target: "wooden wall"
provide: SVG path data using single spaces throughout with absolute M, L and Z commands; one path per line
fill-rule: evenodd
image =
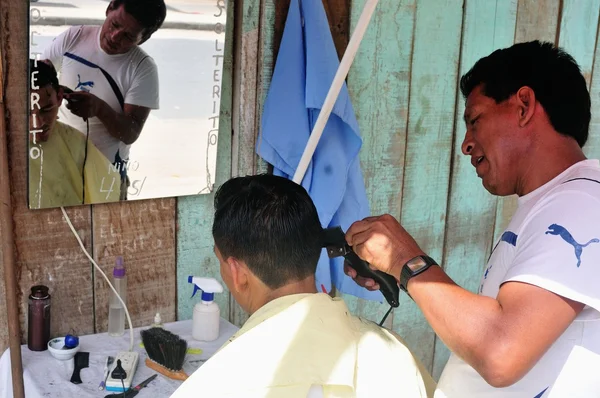
M 579 61 L 591 87 L 594 109 L 600 109 L 600 49 L 598 45 L 599 0 L 380 0 L 347 80 L 364 141 L 361 162 L 373 214 L 389 213 L 397 217 L 425 248 L 460 285 L 474 291 L 493 242 L 514 212 L 515 198 L 496 199 L 487 193 L 459 148 L 465 130 L 461 120 L 463 102 L 457 90 L 458 79 L 479 58 L 498 48 L 533 39 L 551 40 L 565 47 Z M 155 312 L 160 311 L 165 321 L 190 318 L 193 303 L 186 275 L 219 275 L 218 264 L 211 251 L 212 195 L 71 208 L 67 211 L 89 250 L 104 269 L 111 269 L 115 255 L 124 255 L 130 278 L 129 298 L 134 326 L 150 323 Z M 59 210 L 29 211 L 26 206 L 26 118 L 27 2 L 1 3 L 0 10 L 2 24 L 3 78 L 7 85 L 5 96 L 10 144 L 17 265 L 23 330 L 28 287 L 38 283 L 48 283 L 53 293 L 53 335 L 72 331 L 80 334 L 106 330 L 106 284 L 93 270 L 64 221 Z M 267 171 L 267 166 L 253 152 L 261 114 L 290 0 L 229 1 L 225 66 L 223 80 L 216 187 L 230 176 Z M 449 354 L 413 303 L 403 295 L 400 307 L 388 318 L 387 325 L 401 334 L 437 379 Z M 323 0 L 340 58 L 366 0 Z M 345 296 L 353 312 L 378 321 L 387 310 L 386 306 Z M 247 318 L 227 292 L 217 297 L 223 315 L 239 325 Z M 594 112 L 587 155 L 600 158 L 600 112 Z M 0 324 L 5 324 L 4 293 L 0 277 Z M 6 330 L 0 327 L 0 351 L 7 346 Z

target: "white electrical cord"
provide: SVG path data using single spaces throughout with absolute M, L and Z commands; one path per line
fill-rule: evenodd
M 134 335 L 133 328 L 129 312 L 124 302 L 116 290 L 111 283 L 109 279 L 106 275 L 89 254 L 86 249 L 79 236 L 72 224 L 64 208 L 61 207 L 62 212 L 65 219 L 80 245 L 82 249 L 85 254 L 96 268 L 100 272 L 107 282 L 112 290 L 116 295 L 121 304 L 125 310 L 126 316 L 128 321 L 130 333 L 130 342 L 129 351 L 132 352 L 134 344 Z

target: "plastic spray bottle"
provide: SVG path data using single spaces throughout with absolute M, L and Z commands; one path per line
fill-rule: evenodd
M 125 328 L 125 310 L 111 288 L 110 292 L 108 324 L 108 334 L 111 336 L 119 336 L 123 335 Z M 123 262 L 123 258 L 119 256 L 116 259 L 116 264 L 113 270 L 112 284 L 125 304 L 127 303 L 126 299 L 127 287 L 127 279 Z
M 198 290 L 202 290 L 201 301 L 194 306 L 193 315 L 192 337 L 196 340 L 201 341 L 212 341 L 217 339 L 219 335 L 220 314 L 220 310 L 218 306 L 214 301 L 214 293 L 223 293 L 223 288 L 219 282 L 213 278 L 205 278 L 189 276 L 187 282 L 195 284 L 192 298 L 196 294 Z

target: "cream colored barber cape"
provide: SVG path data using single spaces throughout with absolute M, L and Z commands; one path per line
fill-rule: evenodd
M 436 385 L 423 367 L 401 340 L 388 331 L 371 322 L 352 316 L 342 299 L 331 297 L 324 293 L 291 295 L 273 300 L 254 313 L 237 333 L 210 359 L 188 378 L 171 397 L 183 398 L 204 396 L 214 398 L 236 397 L 241 398 L 306 398 L 311 385 L 322 385 L 324 398 L 400 397 L 407 398 L 432 397 Z
M 94 145 L 90 140 L 86 143 L 86 136 L 71 126 L 56 121 L 47 141 L 34 144 L 30 143 L 30 148 L 37 147 L 34 151 L 35 156 L 29 158 L 29 202 L 30 208 L 34 209 L 118 201 L 120 196 L 120 175 L 117 169 L 114 169 L 109 161 Z

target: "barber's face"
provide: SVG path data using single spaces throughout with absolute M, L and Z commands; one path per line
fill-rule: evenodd
M 464 117 L 467 129 L 462 146 L 462 153 L 471 157 L 471 163 L 475 168 L 477 174 L 486 190 L 495 195 L 503 196 L 515 194 L 519 172 L 519 155 L 522 151 L 523 139 L 518 133 L 518 110 L 512 98 L 497 104 L 494 99 L 484 95 L 480 85 L 472 91 L 467 99 Z
M 30 130 L 43 130 L 42 132 L 36 134 L 36 142 L 43 142 L 47 141 L 56 121 L 59 108 L 62 102 L 62 92 L 57 92 L 51 85 L 47 85 L 36 90 L 32 90 L 34 100 L 39 96 L 39 100 L 35 102 L 32 100 L 30 112 Z M 33 142 L 33 135 L 30 133 L 30 141 Z
M 123 3 L 117 8 L 113 9 L 112 2 L 108 7 L 105 21 L 101 29 L 100 38 L 100 43 L 102 50 L 111 55 L 126 53 L 141 42 L 144 29 L 136 19 L 125 11 Z

